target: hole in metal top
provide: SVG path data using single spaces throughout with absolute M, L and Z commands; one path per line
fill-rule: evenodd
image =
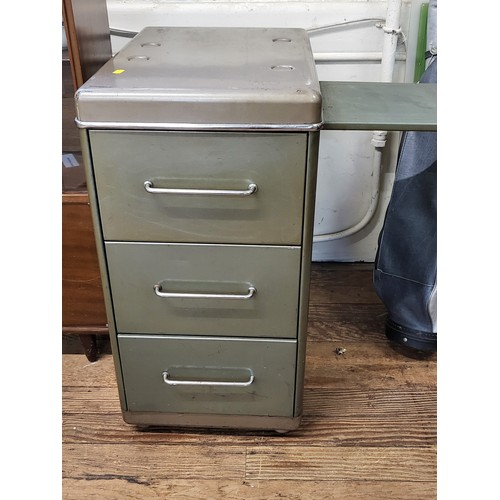
M 287 65 L 275 65 L 270 67 L 272 70 L 283 71 L 287 71 L 296 69 L 293 67 L 295 66 Z
M 289 38 L 275 38 L 271 41 L 276 42 L 282 42 L 287 43 L 293 41 Z
M 132 56 L 127 58 L 128 61 L 137 60 L 147 60 L 151 59 L 147 56 L 143 55 L 135 55 L 137 56 Z
M 157 42 L 143 42 L 145 43 L 141 43 L 141 47 L 152 46 L 161 46 L 161 43 Z

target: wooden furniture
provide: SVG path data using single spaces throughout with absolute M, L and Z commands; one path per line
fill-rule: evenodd
M 72 75 L 75 88 L 79 87 L 93 75 L 112 55 L 107 8 L 105 0 L 62 0 L 63 16 Z
M 78 124 L 82 129 L 82 141 L 106 300 L 109 326 L 124 420 L 141 425 L 177 425 L 288 430 L 298 427 L 301 418 L 314 204 L 321 105 L 319 88 L 306 31 L 295 29 L 225 28 L 151 28 L 146 28 L 77 92 Z
M 92 221 L 87 193 L 74 193 L 63 195 L 63 209 L 62 213 L 63 235 L 62 261 L 63 279 L 62 299 L 63 303 L 63 314 L 62 319 L 63 333 L 76 334 L 80 336 L 89 360 L 95 360 L 97 355 L 96 334 L 108 334 L 103 294 L 95 244 Z
M 107 334 L 108 330 L 101 283 L 84 171 L 79 133 L 74 121 L 76 116 L 74 92 L 112 56 L 107 13 L 105 0 L 63 0 L 63 17 L 68 47 L 62 54 L 62 150 L 63 154 L 62 177 L 62 327 L 63 333 L 76 334 L 80 336 L 89 360 L 95 360 L 97 356 L 96 334 Z

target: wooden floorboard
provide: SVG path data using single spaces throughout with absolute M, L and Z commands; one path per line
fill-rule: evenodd
M 138 429 L 125 423 L 121 416 L 112 357 L 105 345 L 98 360 L 92 364 L 69 338 L 63 344 L 62 369 L 63 380 L 62 397 L 62 482 L 64 499 L 288 499 L 325 499 L 424 500 L 436 498 L 436 356 L 409 356 L 389 344 L 384 333 L 385 309 L 373 291 L 370 265 L 314 263 L 313 267 L 304 396 L 304 414 L 300 428 L 285 435 L 274 432 L 168 428 Z M 343 356 L 336 353 L 338 346 L 345 349 Z

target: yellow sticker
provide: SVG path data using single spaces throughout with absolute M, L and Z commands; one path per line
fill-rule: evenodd
M 113 70 L 113 74 L 120 74 L 124 72 L 126 70 L 122 69 L 118 69 L 114 71 Z

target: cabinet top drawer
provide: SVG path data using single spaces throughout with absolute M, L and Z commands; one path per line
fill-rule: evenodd
M 293 245 L 301 244 L 307 145 L 307 133 L 228 133 L 145 131 L 90 131 L 90 141 L 104 240 L 129 241 L 238 243 Z

